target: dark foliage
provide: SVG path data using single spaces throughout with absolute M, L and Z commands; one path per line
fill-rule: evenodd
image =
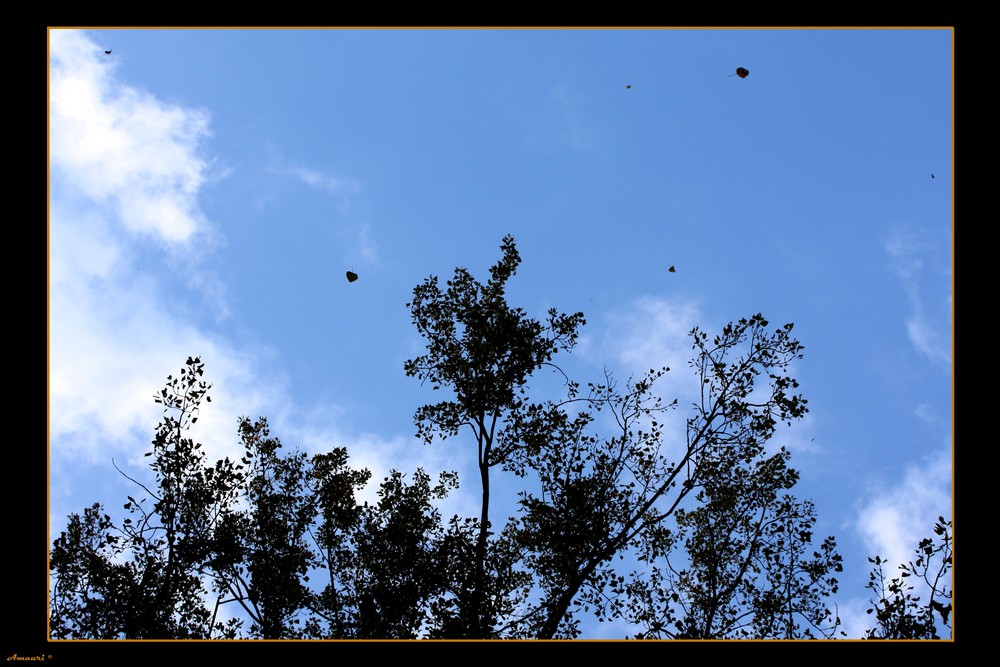
M 952 565 L 953 544 L 950 521 L 940 516 L 934 527 L 935 538 L 922 538 L 915 552 L 916 559 L 898 566 L 899 575 L 888 580 L 883 566 L 887 563 L 879 555 L 868 559 L 873 565 L 868 588 L 876 595 L 867 613 L 874 615 L 876 624 L 867 634 L 868 639 L 939 639 L 942 631 L 951 632 L 952 594 L 948 576 Z M 921 601 L 919 588 L 926 597 L 926 603 Z
M 201 446 L 186 436 L 208 396 L 201 359 L 193 358 L 156 398 L 165 411 L 149 454 L 152 482 L 134 481 L 146 494 L 125 504 L 128 515 L 118 524 L 98 504 L 72 516 L 51 550 L 51 629 L 56 638 L 566 638 L 579 636 L 581 613 L 634 623 L 641 638 L 832 637 L 839 621 L 826 605 L 842 566 L 832 536 L 813 546 L 814 506 L 790 494 L 798 478 L 785 449 L 768 445 L 782 423 L 790 425 L 808 411 L 787 368 L 803 354 L 789 324 L 773 329 L 760 314 L 726 325 L 716 337 L 694 328 L 692 369 L 702 390 L 690 409 L 680 446 L 666 443 L 667 414 L 679 408 L 677 398 L 666 403 L 654 392 L 667 367 L 619 382 L 611 372 L 582 388 L 553 363 L 556 353 L 574 348 L 584 316 L 550 310 L 542 322 L 507 304 L 505 288 L 521 260 L 509 235 L 485 285 L 460 267 L 443 290 L 433 275 L 415 288 L 409 309 L 427 352 L 405 363 L 404 371 L 442 392 L 443 400 L 416 410 L 417 437 L 425 443 L 468 434 L 479 472 L 480 505 L 476 517 L 442 517 L 437 505 L 459 486 L 457 474 L 390 471 L 370 504 L 357 497 L 372 479 L 369 470 L 351 468 L 347 450 L 339 446 L 312 456 L 284 449 L 264 419 L 238 421 L 242 458 L 209 464 Z M 513 517 L 491 518 L 491 483 L 499 474 L 524 481 Z M 878 601 L 879 632 L 903 633 L 896 619 L 915 609 L 909 597 Z M 545 366 L 565 377 L 564 393 L 556 398 L 538 397 L 531 378 Z M 929 552 L 910 571 L 927 575 Z M 942 587 L 929 606 L 941 614 Z

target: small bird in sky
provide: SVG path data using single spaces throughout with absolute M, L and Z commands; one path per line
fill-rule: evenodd
M 749 70 L 742 67 L 738 67 L 735 73 L 730 75 L 730 77 L 736 75 L 742 78 L 746 78 L 749 74 Z
M 671 265 L 668 270 L 668 272 L 674 273 L 676 272 L 675 267 L 674 265 Z
M 346 276 L 349 282 L 353 283 L 354 281 L 358 280 L 358 275 L 352 271 L 346 271 Z
M 110 55 L 112 52 L 112 50 L 106 50 L 105 53 L 106 55 Z
M 935 179 L 935 176 L 932 172 L 930 175 L 932 179 Z
M 629 84 L 627 84 L 626 87 L 626 89 L 631 89 L 631 85 Z

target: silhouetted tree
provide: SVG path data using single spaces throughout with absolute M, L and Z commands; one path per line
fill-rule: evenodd
M 952 564 L 953 547 L 950 521 L 940 516 L 934 526 L 935 538 L 922 538 L 916 550 L 916 559 L 899 566 L 899 576 L 886 581 L 887 576 L 883 566 L 887 562 L 879 556 L 868 558 L 874 565 L 868 587 L 876 596 L 867 612 L 875 616 L 876 626 L 868 631 L 866 637 L 872 639 L 939 639 L 940 628 L 946 628 L 950 637 L 951 627 L 952 597 L 949 574 Z M 927 602 L 922 602 L 913 581 L 918 581 Z
M 574 347 L 584 316 L 550 310 L 544 323 L 507 304 L 505 289 L 521 260 L 509 235 L 485 285 L 461 267 L 442 291 L 433 275 L 416 287 L 408 309 L 427 344 L 426 353 L 404 363 L 404 371 L 452 395 L 416 411 L 417 436 L 426 443 L 471 432 L 481 494 L 478 516 L 443 518 L 435 504 L 459 486 L 456 474 L 389 471 L 373 504 L 357 500 L 372 473 L 351 467 L 345 447 L 314 455 L 284 450 L 264 419 L 238 421 L 243 459 L 208 465 L 199 445 L 184 436 L 208 395 L 197 357 L 157 397 L 167 412 L 149 454 L 156 481 L 144 499 L 125 504 L 130 514 L 119 528 L 98 504 L 72 517 L 52 548 L 52 629 L 55 637 L 163 638 L 252 636 L 265 638 L 578 637 L 581 612 L 640 625 L 640 637 L 770 637 L 829 636 L 838 621 L 825 605 L 841 565 L 831 537 L 809 555 L 816 509 L 788 493 L 798 479 L 785 450 L 766 447 L 781 423 L 791 424 L 808 410 L 787 367 L 803 355 L 790 323 L 773 330 L 760 314 L 727 325 L 713 338 L 694 328 L 692 366 L 701 388 L 680 445 L 665 441 L 665 413 L 678 407 L 656 396 L 656 384 L 671 369 L 662 367 L 620 384 L 610 371 L 584 389 L 566 376 L 562 396 L 541 401 L 530 381 L 536 371 L 553 363 L 555 353 Z M 491 476 L 502 472 L 527 480 L 512 517 L 491 520 Z M 215 620 L 225 604 L 237 606 L 248 623 Z
M 585 323 L 582 313 L 564 315 L 551 308 L 546 325 L 527 317 L 522 309 L 509 307 L 505 298 L 505 285 L 521 261 L 512 237 L 506 236 L 502 243 L 503 259 L 490 269 L 491 279 L 484 285 L 475 280 L 467 270 L 459 267 L 443 292 L 433 275 L 416 288 L 409 306 L 414 324 L 427 341 L 427 354 L 405 362 L 405 374 L 430 382 L 433 389 L 449 387 L 455 398 L 422 407 L 415 413 L 419 436 L 429 443 L 436 437 L 456 436 L 462 426 L 468 427 L 474 435 L 481 488 L 481 504 L 471 586 L 463 608 L 460 636 L 480 638 L 492 636 L 496 618 L 487 610 L 486 569 L 490 528 L 490 470 L 498 465 L 516 466 L 510 451 L 519 444 L 509 431 L 531 407 L 524 399 L 529 375 L 548 362 L 559 349 L 574 346 L 578 327 Z
M 333 485 L 353 486 L 368 476 L 346 469 L 346 456 L 330 469 L 316 473 L 322 481 L 321 492 L 328 502 L 323 508 L 323 520 L 317 541 L 324 558 L 329 581 L 309 606 L 317 616 L 312 635 L 340 638 L 409 639 L 427 635 L 442 622 L 440 610 L 454 572 L 448 553 L 454 540 L 470 548 L 472 541 L 468 531 L 449 531 L 431 501 L 444 498 L 458 485 L 455 473 L 441 473 L 437 485 L 431 486 L 430 476 L 419 468 L 409 484 L 402 473 L 394 470 L 380 484 L 377 503 L 351 506 Z
M 797 501 L 789 495 L 777 496 L 758 506 L 740 498 L 738 507 L 716 497 L 709 499 L 699 496 L 705 503 L 689 512 L 678 511 L 678 530 L 667 538 L 683 545 L 679 557 L 683 565 L 676 569 L 669 554 L 664 557 L 665 565 L 654 561 L 642 575 L 634 578 L 628 590 L 632 600 L 629 617 L 646 629 L 636 635 L 641 638 L 778 638 L 782 639 L 832 637 L 840 622 L 824 600 L 838 589 L 833 573 L 842 571 L 841 557 L 836 553 L 834 538 L 827 538 L 809 558 L 815 513 L 811 503 Z
M 592 415 L 580 412 L 574 419 L 559 418 L 564 427 L 559 446 L 538 449 L 537 465 L 549 502 L 524 493 L 527 559 L 544 578 L 545 600 L 537 637 L 573 636 L 571 605 L 594 611 L 599 618 L 622 617 L 651 629 L 647 636 L 664 636 L 666 624 L 676 613 L 665 601 L 681 604 L 680 592 L 671 588 L 654 593 L 667 580 L 655 561 L 666 558 L 677 546 L 711 584 L 715 602 L 701 594 L 706 612 L 731 602 L 731 591 L 747 589 L 761 564 L 737 566 L 730 559 L 738 550 L 764 564 L 760 550 L 774 532 L 798 530 L 800 536 L 813 521 L 789 500 L 781 507 L 776 491 L 791 487 L 798 477 L 783 465 L 787 455 L 765 456 L 764 447 L 780 422 L 790 423 L 806 413 L 805 399 L 789 392 L 798 384 L 782 372 L 801 355 L 801 345 L 790 337 L 791 324 L 768 333 L 766 320 L 759 315 L 728 325 L 711 341 L 700 330 L 691 331 L 697 355 L 692 363 L 703 391 L 688 422 L 685 447 L 672 458 L 664 452 L 662 426 L 657 415 L 677 404 L 664 405 L 650 393 L 655 382 L 670 369 L 652 370 L 620 391 L 608 374 L 605 385 L 591 385 L 587 404 L 611 412 L 618 430 L 610 440 L 584 434 Z M 624 557 L 629 550 L 647 565 L 629 579 L 611 564 L 615 556 Z M 840 568 L 832 540 L 824 544 L 824 575 Z M 808 593 L 823 596 L 837 589 L 832 577 L 822 576 Z M 772 556 L 767 575 L 778 580 L 784 576 Z M 701 636 L 723 636 L 715 623 L 702 627 Z M 695 510 L 685 510 L 682 503 L 695 488 Z M 788 604 L 805 606 L 801 588 Z M 767 391 L 754 387 L 757 376 L 767 377 Z M 670 531 L 670 520 L 677 521 L 678 531 Z M 763 606 L 763 592 L 754 604 Z M 558 564 L 558 573 L 546 564 Z M 810 564 L 818 578 L 817 563 Z
M 207 638 L 215 631 L 231 637 L 235 626 L 212 626 L 212 616 L 204 604 L 206 564 L 214 551 L 214 529 L 235 500 L 243 479 L 237 467 L 227 459 L 206 467 L 201 445 L 183 436 L 190 425 L 196 421 L 202 400 L 208 401 L 208 384 L 200 379 L 204 371 L 200 358 L 189 358 L 179 377 L 168 376 L 168 384 L 154 399 L 164 406 L 164 418 L 158 427 L 151 451 L 147 453 L 156 483 L 140 501 L 130 496 L 123 507 L 130 513 L 118 528 L 96 503 L 81 515 L 71 514 L 67 528 L 54 543 L 49 563 L 53 574 L 50 629 L 55 638 Z
M 414 322 L 427 340 L 428 354 L 406 362 L 407 374 L 453 390 L 454 398 L 417 410 L 418 433 L 426 442 L 456 435 L 467 426 L 474 436 L 483 491 L 473 593 L 474 614 L 463 625 L 464 636 L 491 636 L 501 619 L 485 615 L 480 607 L 484 557 L 489 536 L 490 469 L 498 466 L 519 476 L 538 476 L 542 497 L 521 493 L 521 512 L 494 543 L 512 536 L 533 579 L 533 592 L 519 610 L 499 626 L 514 636 L 576 636 L 575 606 L 594 611 L 601 618 L 621 615 L 627 590 L 611 560 L 658 534 L 692 489 L 713 485 L 716 492 L 698 496 L 702 503 L 714 502 L 714 511 L 724 511 L 721 494 L 738 492 L 720 472 L 737 460 L 753 468 L 763 459 L 763 447 L 779 424 L 803 417 L 806 401 L 792 392 L 798 383 L 784 373 L 803 348 L 791 335 L 792 324 L 768 333 L 768 322 L 760 315 L 728 325 L 712 341 L 696 328 L 692 333 L 697 356 L 693 363 L 703 391 L 688 425 L 686 448 L 673 459 L 663 452 L 663 427 L 657 416 L 677 404 L 664 405 L 653 393 L 654 384 L 670 369 L 653 370 L 620 389 L 607 371 L 604 384 L 588 384 L 586 395 L 567 377 L 565 400 L 532 402 L 527 397 L 529 377 L 560 349 L 573 347 L 583 314 L 561 315 L 551 308 L 546 327 L 506 304 L 505 285 L 520 261 L 512 237 L 502 240 L 503 259 L 490 269 L 491 280 L 483 286 L 461 267 L 443 292 L 433 276 L 416 288 L 410 306 Z M 779 465 L 759 471 L 753 493 L 766 495 L 794 484 L 794 476 Z M 618 428 L 609 439 L 593 434 L 594 412 L 610 411 Z M 814 581 L 814 592 L 836 588 L 831 576 Z M 831 541 L 826 548 L 830 570 L 838 566 Z M 767 391 L 754 385 L 761 374 L 766 380 Z M 744 525 L 733 519 L 730 531 Z M 770 577 L 781 576 L 772 566 Z
M 168 385 L 156 398 L 167 411 L 149 455 L 156 483 L 150 488 L 133 479 L 148 495 L 138 500 L 130 496 L 124 507 L 130 514 L 118 526 L 99 504 L 73 515 L 51 550 L 51 627 L 53 637 L 147 639 L 244 637 L 243 619 L 216 622 L 221 605 L 237 604 L 250 624 L 245 635 L 270 639 L 302 637 L 359 638 L 411 638 L 436 632 L 448 624 L 452 585 L 473 570 L 467 557 L 474 545 L 472 524 L 454 519 L 446 526 L 432 503 L 458 486 L 455 473 L 443 473 L 433 488 L 428 475 L 418 469 L 411 484 L 395 469 L 382 483 L 377 504 L 359 503 L 354 494 L 370 480 L 370 471 L 350 469 L 344 447 L 310 457 L 299 451 L 283 452 L 280 440 L 270 435 L 267 419 L 239 420 L 239 434 L 244 453 L 239 464 L 226 459 L 208 466 L 201 445 L 184 436 L 208 397 L 201 360 L 189 358 L 179 378 L 168 377 Z M 327 584 L 318 589 L 310 583 L 312 577 Z M 490 580 L 491 591 L 500 589 Z
M 245 452 L 241 460 L 242 480 L 239 505 L 225 513 L 214 537 L 215 553 L 210 562 L 218 591 L 225 601 L 239 603 L 252 622 L 250 633 L 269 640 L 299 636 L 297 612 L 303 608 L 310 594 L 307 573 L 314 558 L 308 535 L 316 514 L 315 501 L 310 488 L 310 471 L 308 459 L 303 452 L 293 452 L 283 457 L 278 454 L 282 446 L 280 440 L 270 436 L 267 422 L 264 418 L 253 422 L 244 417 L 239 420 L 239 434 Z
M 836 613 L 829 610 L 823 601 L 838 589 L 834 574 L 843 568 L 833 537 L 829 537 L 808 557 L 816 515 L 812 502 L 799 501 L 787 492 L 798 481 L 798 473 L 787 465 L 791 455 L 783 448 L 771 455 L 765 447 L 780 423 L 800 418 L 807 412 L 805 398 L 788 393 L 799 384 L 784 373 L 790 362 L 801 357 L 802 346 L 790 336 L 792 324 L 768 333 L 766 320 L 760 315 L 728 325 L 710 343 L 707 335 L 695 329 L 692 334 L 697 355 L 692 364 L 703 389 L 693 417 L 688 420 L 688 443 L 700 441 L 704 445 L 690 461 L 693 468 L 684 484 L 697 491 L 694 508 L 675 511 L 676 529 L 653 525 L 642 537 L 642 560 L 649 565 L 622 589 L 630 596 L 628 619 L 645 627 L 640 637 L 722 638 L 727 637 L 784 638 L 832 636 L 839 623 Z M 767 377 L 767 392 L 755 386 L 757 377 Z

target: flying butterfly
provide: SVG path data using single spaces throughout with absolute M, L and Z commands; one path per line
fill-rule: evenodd
M 742 78 L 746 78 L 749 74 L 749 70 L 742 67 L 738 67 L 735 73 L 730 75 L 730 77 L 736 75 Z
M 346 274 L 347 280 L 352 283 L 358 280 L 358 275 L 352 271 L 347 271 Z

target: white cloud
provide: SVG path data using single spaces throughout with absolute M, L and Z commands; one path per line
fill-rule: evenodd
M 898 575 L 898 565 L 912 561 L 915 557 L 915 550 L 922 538 L 934 538 L 933 527 L 938 517 L 951 518 L 951 442 L 949 437 L 941 450 L 919 462 L 907 466 L 895 485 L 887 484 L 870 492 L 861 503 L 851 527 L 857 531 L 862 545 L 860 551 L 869 557 L 880 556 L 885 563 L 884 570 L 888 580 Z M 867 613 L 875 593 L 866 590 L 866 595 L 853 595 L 839 602 L 839 611 L 844 631 L 849 638 L 861 638 L 874 624 L 872 616 Z M 915 594 L 925 601 L 925 592 L 918 590 Z M 866 572 L 874 565 L 863 560 Z M 910 582 L 919 588 L 919 581 L 912 577 Z
M 340 410 L 299 409 L 293 405 L 289 379 L 265 369 L 274 352 L 264 345 L 234 344 L 210 329 L 215 317 L 226 310 L 225 287 L 207 268 L 222 245 L 201 242 L 217 233 L 198 204 L 213 160 L 206 150 L 209 116 L 204 112 L 167 104 L 121 84 L 85 31 L 53 30 L 51 34 L 51 160 L 49 325 L 50 329 L 49 416 L 50 491 L 52 528 L 57 531 L 67 514 L 95 501 L 115 504 L 125 483 L 110 465 L 112 458 L 128 475 L 148 480 L 147 451 L 163 409 L 152 401 L 170 373 L 176 377 L 188 356 L 200 356 L 205 365 L 205 380 L 214 386 L 189 436 L 201 443 L 209 460 L 240 457 L 237 417 L 267 415 L 274 434 L 290 447 L 300 446 L 312 453 L 338 445 L 348 446 L 352 466 L 372 469 L 374 484 L 366 491 L 373 500 L 377 484 L 394 466 L 409 475 L 420 465 L 432 474 L 456 467 L 452 441 L 424 447 L 412 438 L 350 433 Z M 357 184 L 306 170 L 297 175 L 329 191 L 348 194 Z M 356 240 L 366 261 L 374 261 L 377 252 L 369 229 L 362 226 Z M 441 509 L 472 515 L 466 496 L 458 492 Z M 473 489 L 475 477 L 460 468 L 463 490 Z
M 947 446 L 923 461 L 908 466 L 897 484 L 873 492 L 858 512 L 855 527 L 859 532 L 869 554 L 880 556 L 893 567 L 913 559 L 914 551 L 921 539 L 933 536 L 932 529 L 938 516 L 951 517 L 951 482 L 952 470 L 950 440 Z
M 213 384 L 213 402 L 206 406 L 191 435 L 204 443 L 211 460 L 238 453 L 237 416 L 273 413 L 289 402 L 287 380 L 260 371 L 271 352 L 266 348 L 236 347 L 197 324 L 226 312 L 225 287 L 204 268 L 215 246 L 189 242 L 216 233 L 197 204 L 210 161 L 202 141 L 208 134 L 206 113 L 164 104 L 152 95 L 142 94 L 114 80 L 114 67 L 99 59 L 102 51 L 84 31 L 52 30 L 51 34 L 51 159 L 49 328 L 50 332 L 50 448 L 53 487 L 61 494 L 73 483 L 73 465 L 107 465 L 113 455 L 121 465 L 141 465 L 162 410 L 152 400 L 170 374 L 177 375 L 187 356 L 201 356 L 206 365 L 206 380 Z M 178 284 L 177 275 L 185 276 L 188 293 Z
M 666 299 L 655 297 L 639 297 L 626 307 L 610 312 L 601 350 L 594 350 L 594 355 L 614 358 L 625 374 L 639 375 L 649 370 L 667 366 L 672 370 L 659 381 L 660 395 L 678 396 L 681 409 L 698 398 L 700 385 L 691 366 L 696 351 L 692 349 L 691 330 L 696 327 L 712 336 L 718 327 L 700 322 L 702 315 L 696 303 L 679 299 Z M 812 430 L 811 419 L 807 416 L 804 420 L 792 424 L 794 428 L 778 430 L 782 443 L 800 450 L 815 450 L 819 447 L 807 436 Z M 759 379 L 752 393 L 748 398 L 751 402 L 764 402 L 770 394 L 769 384 Z M 598 346 L 592 341 L 588 341 L 586 354 L 591 355 L 591 349 Z M 787 371 L 793 378 L 796 374 L 794 362 Z M 746 350 L 738 349 L 735 353 L 744 354 Z
M 623 367 L 616 377 L 622 379 L 631 373 L 637 376 L 649 370 L 667 366 L 672 370 L 657 382 L 656 392 L 666 405 L 677 398 L 677 408 L 666 413 L 658 421 L 664 424 L 669 446 L 682 447 L 686 431 L 686 419 L 693 415 L 691 406 L 700 400 L 700 384 L 691 366 L 694 353 L 690 332 L 695 326 L 712 336 L 720 327 L 701 322 L 703 315 L 695 302 L 678 299 L 665 299 L 654 297 L 642 297 L 609 315 L 605 334 L 602 342 L 589 341 L 587 354 L 599 358 L 612 358 Z M 764 446 L 771 455 L 783 447 L 797 457 L 810 455 L 810 459 L 795 458 L 791 466 L 799 469 L 803 461 L 815 462 L 824 450 L 816 437 L 816 425 L 812 415 L 807 413 L 802 419 L 793 421 L 791 427 L 779 422 L 774 435 Z M 748 401 L 762 403 L 769 399 L 771 388 L 763 376 L 758 381 Z M 792 362 L 787 373 L 796 378 L 796 362 Z
M 856 597 L 847 600 L 838 602 L 837 612 L 841 620 L 841 625 L 839 630 L 845 633 L 847 639 L 858 639 L 863 638 L 872 626 L 872 616 L 866 612 L 871 606 L 867 598 Z
M 50 157 L 52 170 L 65 178 L 65 186 L 82 198 L 104 205 L 129 232 L 150 236 L 169 243 L 187 242 L 207 225 L 197 203 L 197 193 L 206 180 L 209 164 L 198 150 L 208 135 L 209 116 L 202 111 L 164 104 L 151 95 L 114 81 L 114 65 L 99 59 L 100 49 L 80 30 L 50 30 Z M 62 195 L 53 187 L 54 198 Z
M 187 253 L 188 241 L 211 230 L 196 201 L 209 163 L 200 148 L 207 133 L 207 114 L 166 104 L 113 80 L 113 66 L 99 60 L 100 48 L 81 30 L 52 30 L 51 36 L 51 154 L 52 184 L 50 208 L 50 432 L 54 454 L 80 456 L 93 462 L 99 449 L 129 448 L 137 436 L 146 444 L 159 415 L 151 398 L 188 355 L 219 350 L 220 346 L 185 321 L 179 295 L 174 303 L 164 303 L 165 286 L 156 279 L 154 267 L 136 260 L 152 238 L 157 249 L 170 251 L 174 262 Z M 213 279 L 188 270 L 191 282 L 212 289 Z
M 604 345 L 617 360 L 633 372 L 638 373 L 664 366 L 671 367 L 673 375 L 684 374 L 691 356 L 690 330 L 698 324 L 700 316 L 698 308 L 694 303 L 675 299 L 664 299 L 653 297 L 640 297 L 627 306 L 610 314 Z
M 938 332 L 926 319 L 918 302 L 914 302 L 914 313 L 906 321 L 906 327 L 909 338 L 919 352 L 930 359 L 946 364 L 950 364 L 950 353 Z
M 689 406 L 697 395 L 698 384 L 688 364 L 691 357 L 690 331 L 697 324 L 700 314 L 694 303 L 676 299 L 665 299 L 647 296 L 639 298 L 607 314 L 603 333 L 587 338 L 579 350 L 582 359 L 603 364 L 606 359 L 614 360 L 606 367 L 620 391 L 629 378 L 635 381 L 642 377 L 651 369 L 658 370 L 665 366 L 671 370 L 657 381 L 654 391 L 665 407 L 677 399 L 676 409 L 671 409 L 657 418 L 668 437 L 668 446 L 682 446 L 685 432 L 685 420 L 689 413 Z M 617 425 L 610 413 L 602 412 L 596 416 L 595 428 L 603 435 L 616 431 Z M 598 377 L 599 382 L 604 383 L 604 377 Z

